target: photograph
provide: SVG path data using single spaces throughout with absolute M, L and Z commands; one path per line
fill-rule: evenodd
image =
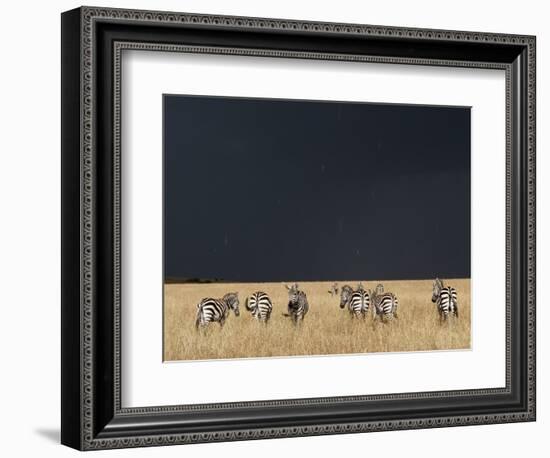
M 471 107 L 195 95 L 163 94 L 163 230 L 164 240 L 163 361 L 178 361 L 453 350 L 471 349 L 471 310 L 480 304 L 471 304 Z

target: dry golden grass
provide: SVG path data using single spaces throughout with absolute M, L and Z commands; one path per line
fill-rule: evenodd
M 399 300 L 398 319 L 385 324 L 372 319 L 372 314 L 365 320 L 352 319 L 347 311 L 339 308 L 339 297 L 332 297 L 328 292 L 332 282 L 300 282 L 300 288 L 306 292 L 311 307 L 302 325 L 295 327 L 289 318 L 285 317 L 288 295 L 282 283 L 212 284 L 165 284 L 164 289 L 165 294 L 164 327 L 164 357 L 165 361 L 304 355 L 312 355 L 464 349 L 470 348 L 470 279 L 454 279 L 445 282 L 456 288 L 458 293 L 460 317 L 440 324 L 435 305 L 431 302 L 432 280 L 406 281 L 382 281 L 386 291 L 395 293 Z M 214 322 L 199 333 L 195 328 L 196 305 L 204 297 L 221 297 L 227 292 L 238 292 L 240 301 L 240 316 L 236 317 L 232 311 L 223 328 Z M 263 291 L 270 295 L 274 305 L 272 316 L 267 326 L 256 321 L 244 307 L 246 296 L 255 291 Z M 362 281 L 365 288 L 374 289 L 378 281 Z M 354 288 L 357 282 L 349 282 Z

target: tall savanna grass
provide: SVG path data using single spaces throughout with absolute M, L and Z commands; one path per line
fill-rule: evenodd
M 372 313 L 365 319 L 353 319 L 347 311 L 339 308 L 339 297 L 333 297 L 328 292 L 333 282 L 304 282 L 298 284 L 306 293 L 311 307 L 302 325 L 296 326 L 285 316 L 288 299 L 287 291 L 282 283 L 251 283 L 233 284 L 221 283 L 199 284 L 165 284 L 164 289 L 165 298 L 164 311 L 164 357 L 165 361 L 305 355 L 313 355 L 465 349 L 470 348 L 471 315 L 470 310 L 470 279 L 450 279 L 444 283 L 455 287 L 458 293 L 460 317 L 441 324 L 435 305 L 431 302 L 432 280 L 396 281 L 382 281 L 386 291 L 395 293 L 399 300 L 398 319 L 385 323 L 373 319 Z M 195 329 L 196 306 L 203 297 L 221 297 L 228 292 L 238 292 L 240 301 L 240 316 L 236 317 L 232 311 L 223 328 L 214 322 L 201 332 Z M 244 307 L 246 296 L 255 291 L 263 291 L 269 294 L 275 304 L 270 322 L 266 325 L 256 321 Z M 379 281 L 362 281 L 366 289 L 374 289 Z M 358 282 L 348 282 L 354 288 Z

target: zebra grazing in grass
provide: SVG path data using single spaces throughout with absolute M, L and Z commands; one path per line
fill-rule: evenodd
M 365 317 L 370 307 L 370 294 L 363 287 L 360 283 L 358 287 L 355 291 L 348 285 L 343 286 L 341 292 L 340 308 L 344 308 L 347 306 L 351 316 L 366 318 Z
M 306 293 L 300 290 L 295 282 L 291 287 L 285 285 L 288 291 L 289 298 L 288 307 L 288 313 L 282 315 L 286 316 L 291 317 L 294 323 L 297 324 L 303 321 L 309 309 L 309 304 L 307 298 Z
M 451 314 L 458 318 L 459 314 L 458 309 L 458 298 L 456 289 L 449 286 L 444 286 L 442 281 L 438 278 L 436 278 L 433 283 L 433 287 L 432 302 L 436 303 L 440 319 L 440 322 L 447 320 Z
M 374 310 L 376 317 L 380 317 L 383 322 L 388 319 L 397 318 L 398 298 L 392 293 L 388 292 L 384 292 L 384 288 L 382 284 L 378 284 L 375 290 L 372 294 L 371 299 L 374 306 Z
M 223 326 L 231 310 L 233 310 L 236 316 L 239 316 L 239 304 L 238 293 L 229 293 L 224 295 L 222 299 L 205 298 L 201 300 L 197 306 L 197 313 L 195 325 L 197 329 L 206 326 L 212 322 L 218 322 L 222 326 Z
M 272 302 L 268 295 L 264 292 L 258 291 L 249 296 L 246 301 L 245 306 L 247 310 L 251 312 L 253 317 L 262 322 L 267 323 L 269 320 L 273 307 Z

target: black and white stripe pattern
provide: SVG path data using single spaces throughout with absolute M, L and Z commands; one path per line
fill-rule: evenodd
M 364 318 L 367 316 L 370 306 L 371 301 L 369 291 L 365 290 L 362 284 L 359 284 L 357 289 L 353 292 L 349 303 L 349 307 L 350 311 L 357 317 L 361 316 Z
M 196 327 L 198 328 L 206 326 L 210 323 L 217 322 L 222 326 L 223 326 L 231 310 L 233 310 L 236 316 L 239 316 L 239 304 L 238 293 L 228 293 L 220 299 L 206 298 L 202 299 L 197 306 Z
M 444 286 L 442 281 L 438 278 L 436 278 L 433 283 L 433 287 L 432 302 L 436 303 L 440 319 L 440 321 L 444 321 L 448 319 L 449 315 L 453 315 L 458 318 L 458 297 L 456 289 L 449 286 Z
M 251 312 L 253 317 L 262 322 L 267 323 L 269 320 L 273 307 L 272 302 L 268 295 L 264 292 L 258 291 L 249 296 L 246 301 L 245 306 L 247 310 Z
M 365 290 L 360 283 L 358 287 L 355 291 L 348 285 L 343 285 L 341 292 L 341 296 L 340 307 L 342 308 L 347 307 L 351 315 L 355 317 L 365 317 L 369 310 L 371 301 L 369 292 Z
M 288 313 L 283 315 L 291 317 L 294 323 L 296 324 L 303 321 L 305 317 L 309 310 L 309 304 L 307 298 L 306 293 L 300 290 L 299 289 L 296 283 L 290 287 L 287 285 L 285 285 L 288 290 L 289 299 L 288 306 Z
M 382 284 L 378 284 L 375 290 L 372 294 L 371 298 L 374 306 L 374 311 L 377 317 L 381 318 L 384 321 L 388 319 L 397 318 L 398 299 L 393 293 L 389 292 L 384 292 L 384 288 Z

